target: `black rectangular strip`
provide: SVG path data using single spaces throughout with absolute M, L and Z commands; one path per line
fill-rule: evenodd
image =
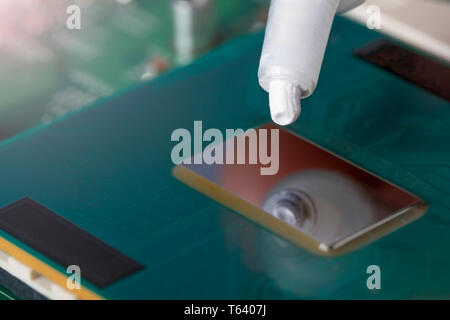
M 385 40 L 376 42 L 356 51 L 356 55 L 364 60 L 369 62 L 406 80 L 441 97 L 450 102 L 450 68 L 444 65 Z
M 86 279 L 98 287 L 104 287 L 143 268 L 143 266 L 60 216 L 29 198 L 24 198 L 0 210 L 0 229 L 67 269 L 68 265 L 78 265 L 81 270 L 81 279 Z

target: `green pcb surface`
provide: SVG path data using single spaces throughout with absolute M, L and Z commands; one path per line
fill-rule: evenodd
M 268 232 L 178 181 L 171 174 L 171 133 L 179 127 L 193 131 L 193 120 L 203 120 L 203 128 L 250 128 L 270 121 L 266 93 L 259 87 L 256 75 L 263 38 L 261 33 L 240 37 L 215 50 L 188 66 L 171 71 L 154 80 L 123 91 L 57 121 L 37 127 L 0 144 L 0 208 L 25 197 L 30 197 L 144 265 L 145 269 L 100 290 L 86 281 L 82 283 L 106 298 L 119 299 L 240 299 L 358 298 L 363 299 L 450 298 L 450 255 L 447 247 L 450 241 L 450 107 L 448 102 L 356 57 L 353 51 L 381 37 L 361 26 L 339 17 L 335 21 L 322 70 L 319 86 L 314 95 L 303 102 L 303 112 L 298 122 L 290 128 L 336 153 L 422 197 L 430 206 L 429 212 L 421 219 L 359 250 L 337 258 L 324 258 L 311 255 L 288 243 L 281 248 L 267 242 Z M 367 266 L 377 264 L 382 270 L 382 290 L 371 291 L 366 287 Z M 64 273 L 64 268 L 1 231 L 1 235 Z

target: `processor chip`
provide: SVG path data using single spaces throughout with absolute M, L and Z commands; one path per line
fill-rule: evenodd
M 184 182 L 286 239 L 317 254 L 324 255 L 337 255 L 366 244 L 420 217 L 426 211 L 427 205 L 420 198 L 303 138 L 288 131 L 269 124 L 256 130 L 279 130 L 279 151 L 272 148 L 271 153 L 279 152 L 279 169 L 276 175 L 261 175 L 260 167 L 250 164 L 194 164 L 194 160 L 174 168 L 174 175 Z M 225 142 L 219 149 L 226 153 L 230 151 Z

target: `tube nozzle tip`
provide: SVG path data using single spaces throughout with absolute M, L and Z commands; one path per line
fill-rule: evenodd
M 301 106 L 300 102 L 301 96 L 301 91 L 299 87 L 287 81 L 279 79 L 271 80 L 269 87 L 269 102 L 272 120 L 279 125 L 284 126 L 291 124 L 296 121 L 300 114 L 301 110 Z

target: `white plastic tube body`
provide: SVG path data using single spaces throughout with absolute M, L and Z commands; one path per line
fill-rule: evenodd
M 259 68 L 258 76 L 260 84 L 269 94 L 269 101 L 272 118 L 275 122 L 281 125 L 286 125 L 295 121 L 300 113 L 300 99 L 305 98 L 312 94 L 316 88 L 322 63 L 332 24 L 336 12 L 349 9 L 361 3 L 364 0 L 271 0 L 271 3 Z

